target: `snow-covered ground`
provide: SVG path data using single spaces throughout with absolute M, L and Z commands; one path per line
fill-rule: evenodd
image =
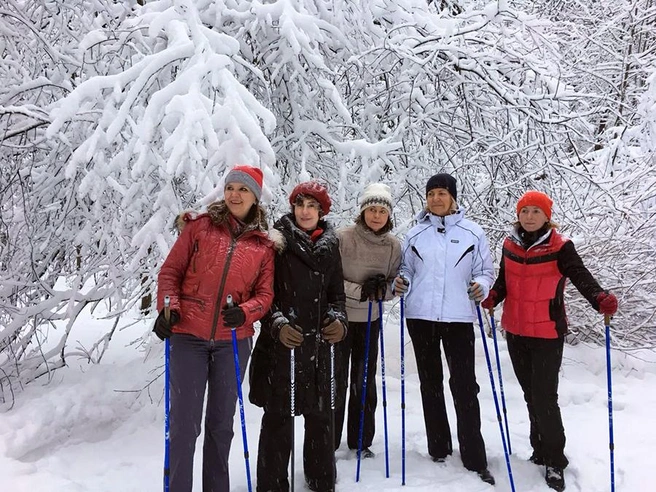
M 69 358 L 67 368 L 56 371 L 49 382 L 45 377 L 29 385 L 17 395 L 14 408 L 0 412 L 0 490 L 10 492 L 161 491 L 163 448 L 163 383 L 162 372 L 163 344 L 155 338 L 141 344 L 133 342 L 149 331 L 153 320 L 144 320 L 118 332 L 100 364 L 88 364 L 86 360 Z M 376 439 L 372 448 L 378 456 L 362 462 L 360 483 L 355 483 L 356 457 L 342 446 L 338 453 L 338 490 L 372 490 L 509 491 L 510 487 L 484 353 L 479 338 L 477 348 L 477 366 L 484 433 L 491 470 L 498 483 L 492 488 L 462 467 L 457 450 L 444 464 L 432 463 L 427 454 L 419 388 L 412 348 L 406 335 L 406 416 L 407 428 L 406 485 L 401 487 L 401 433 L 399 337 L 399 321 L 392 315 L 386 319 L 385 336 L 390 467 L 390 478 L 385 478 L 383 411 L 379 403 Z M 596 492 L 610 490 L 609 441 L 605 357 L 604 347 L 566 346 L 559 397 L 568 439 L 566 451 L 571 463 L 565 473 L 568 491 Z M 647 492 L 656 490 L 652 453 L 656 447 L 656 354 L 652 351 L 630 354 L 613 353 L 613 379 L 616 491 Z M 511 461 L 516 491 L 549 491 L 544 482 L 542 468 L 529 463 L 528 420 L 521 392 L 513 374 L 504 340 L 499 341 L 512 447 Z M 247 491 L 239 417 L 237 412 L 231 462 L 232 490 Z M 261 410 L 247 403 L 246 415 L 253 484 Z M 88 315 L 79 345 L 87 346 L 108 330 L 105 321 Z M 303 491 L 301 449 L 302 419 L 297 419 L 296 488 Z M 451 423 L 455 433 L 453 406 L 449 401 Z M 199 478 L 194 490 L 201 491 Z M 196 461 L 200 475 L 200 453 Z

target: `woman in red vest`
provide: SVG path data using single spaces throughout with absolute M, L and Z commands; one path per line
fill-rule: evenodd
M 499 275 L 487 298 L 482 303 L 482 308 L 491 309 L 505 300 L 501 323 L 506 332 L 508 349 L 515 373 L 523 391 L 530 418 L 530 440 L 533 450 L 530 462 L 546 466 L 545 479 L 550 488 L 559 491 L 565 490 L 564 469 L 569 463 L 564 453 L 565 437 L 558 401 L 558 376 L 563 354 L 564 338 L 567 332 L 567 320 L 563 296 L 566 280 L 570 279 L 579 292 L 588 300 L 594 309 L 605 315 L 613 315 L 617 309 L 617 297 L 603 289 L 584 265 L 572 242 L 555 231 L 556 225 L 551 220 L 553 202 L 546 194 L 536 191 L 528 191 L 520 199 L 517 205 L 518 221 L 509 237 L 505 238 Z

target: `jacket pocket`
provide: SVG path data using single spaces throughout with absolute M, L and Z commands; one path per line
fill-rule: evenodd
M 181 295 L 180 298 L 181 302 L 187 302 L 192 303 L 194 304 L 196 308 L 200 309 L 201 311 L 205 311 L 206 304 L 205 300 L 195 297 L 187 295 Z

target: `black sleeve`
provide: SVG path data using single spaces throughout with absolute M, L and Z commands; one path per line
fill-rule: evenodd
M 327 292 L 328 307 L 334 311 L 337 318 L 341 321 L 345 328 L 345 334 L 346 334 L 348 327 L 345 302 L 346 298 L 344 287 L 342 264 L 341 255 L 338 247 L 334 247 L 332 261 L 335 261 L 335 267 L 328 281 Z
M 506 284 L 505 277 L 505 257 L 502 253 L 499 272 L 497 278 L 493 284 L 492 289 L 496 292 L 495 305 L 496 306 L 502 302 L 505 298 L 507 294 Z
M 585 266 L 574 245 L 571 241 L 567 241 L 559 252 L 557 261 L 559 270 L 565 277 L 569 278 L 577 289 L 588 301 L 596 311 L 599 307 L 595 297 L 603 291 L 600 285 Z

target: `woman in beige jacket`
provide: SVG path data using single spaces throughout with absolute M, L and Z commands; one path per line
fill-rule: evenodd
M 365 350 L 369 302 L 373 301 L 368 357 L 366 398 L 365 396 L 362 457 L 367 458 L 375 456 L 370 449 L 375 431 L 375 413 L 377 402 L 376 378 L 379 332 L 379 311 L 376 305 L 378 300 L 388 300 L 392 298 L 390 286 L 398 271 L 401 260 L 401 248 L 398 239 L 389 232 L 393 226 L 391 217 L 392 209 L 392 198 L 389 186 L 375 182 L 367 187 L 360 198 L 360 214 L 353 225 L 338 230 L 343 271 L 349 329 L 345 340 L 336 346 L 336 384 L 337 388 L 335 418 L 335 450 L 340 446 L 345 413 L 347 386 L 349 390 L 347 426 L 347 442 L 349 449 L 357 450 L 358 446 L 365 358 Z M 351 364 L 349 385 L 349 359 Z

